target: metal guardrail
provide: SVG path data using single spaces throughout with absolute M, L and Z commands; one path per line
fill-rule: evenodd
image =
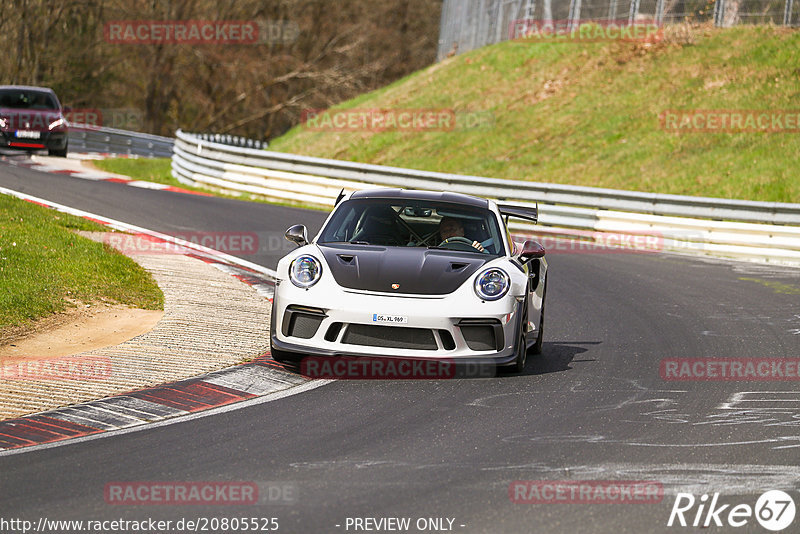
M 379 186 L 451 191 L 523 204 L 539 203 L 541 223 L 535 227 L 519 223 L 515 229 L 540 235 L 600 239 L 607 234 L 630 234 L 657 235 L 666 249 L 800 264 L 800 204 L 746 201 L 658 194 L 458 175 L 414 170 L 235 147 L 209 141 L 179 130 L 176 134 L 172 164 L 172 175 L 185 184 L 205 186 L 236 194 L 254 194 L 275 200 L 296 202 L 331 207 L 341 189 L 353 191 Z
M 237 146 L 246 148 L 261 149 L 267 149 L 268 143 L 264 141 L 226 134 L 198 133 L 200 134 L 194 134 L 200 139 L 232 146 Z
M 172 156 L 174 139 L 155 135 L 110 128 L 71 123 L 68 134 L 69 150 L 102 153 L 166 158 Z

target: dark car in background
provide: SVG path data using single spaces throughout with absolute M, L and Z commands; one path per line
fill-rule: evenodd
M 0 86 L 0 148 L 8 148 L 32 152 L 46 149 L 51 156 L 66 157 L 68 146 L 68 124 L 61 104 L 54 91 L 50 88 L 26 86 Z

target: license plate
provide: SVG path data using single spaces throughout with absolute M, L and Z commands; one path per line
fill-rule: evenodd
M 16 138 L 33 139 L 40 139 L 41 133 L 37 131 L 23 130 L 16 131 Z
M 395 324 L 406 324 L 408 321 L 408 317 L 404 316 L 391 315 L 377 314 L 373 314 L 372 318 L 373 322 Z

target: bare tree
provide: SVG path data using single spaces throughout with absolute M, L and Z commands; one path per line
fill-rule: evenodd
M 136 108 L 143 111 L 145 131 L 169 135 L 177 128 L 234 133 L 256 137 L 275 137 L 298 122 L 305 108 L 325 108 L 369 90 L 381 87 L 434 61 L 442 0 L 344 0 L 338 4 L 325 0 L 242 0 L 227 3 L 205 0 L 66 0 L 56 3 L 45 0 L 5 0 L 0 29 L 0 80 L 5 83 L 28 83 L 52 86 L 67 104 L 80 107 Z M 112 42 L 104 34 L 104 27 L 112 21 L 184 21 L 188 20 L 226 21 L 232 20 L 282 23 L 299 30 L 294 39 L 270 39 L 254 44 L 133 44 Z

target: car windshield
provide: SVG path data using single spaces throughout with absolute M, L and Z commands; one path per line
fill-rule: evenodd
M 10 109 L 56 110 L 58 109 L 58 105 L 53 95 L 47 92 L 25 89 L 0 89 L 0 107 Z
M 460 204 L 410 199 L 392 199 L 362 199 L 346 201 L 335 213 L 323 230 L 318 240 L 319 244 L 344 243 L 367 245 L 437 248 L 493 255 L 501 255 L 505 253 L 501 232 L 495 216 L 489 209 Z

